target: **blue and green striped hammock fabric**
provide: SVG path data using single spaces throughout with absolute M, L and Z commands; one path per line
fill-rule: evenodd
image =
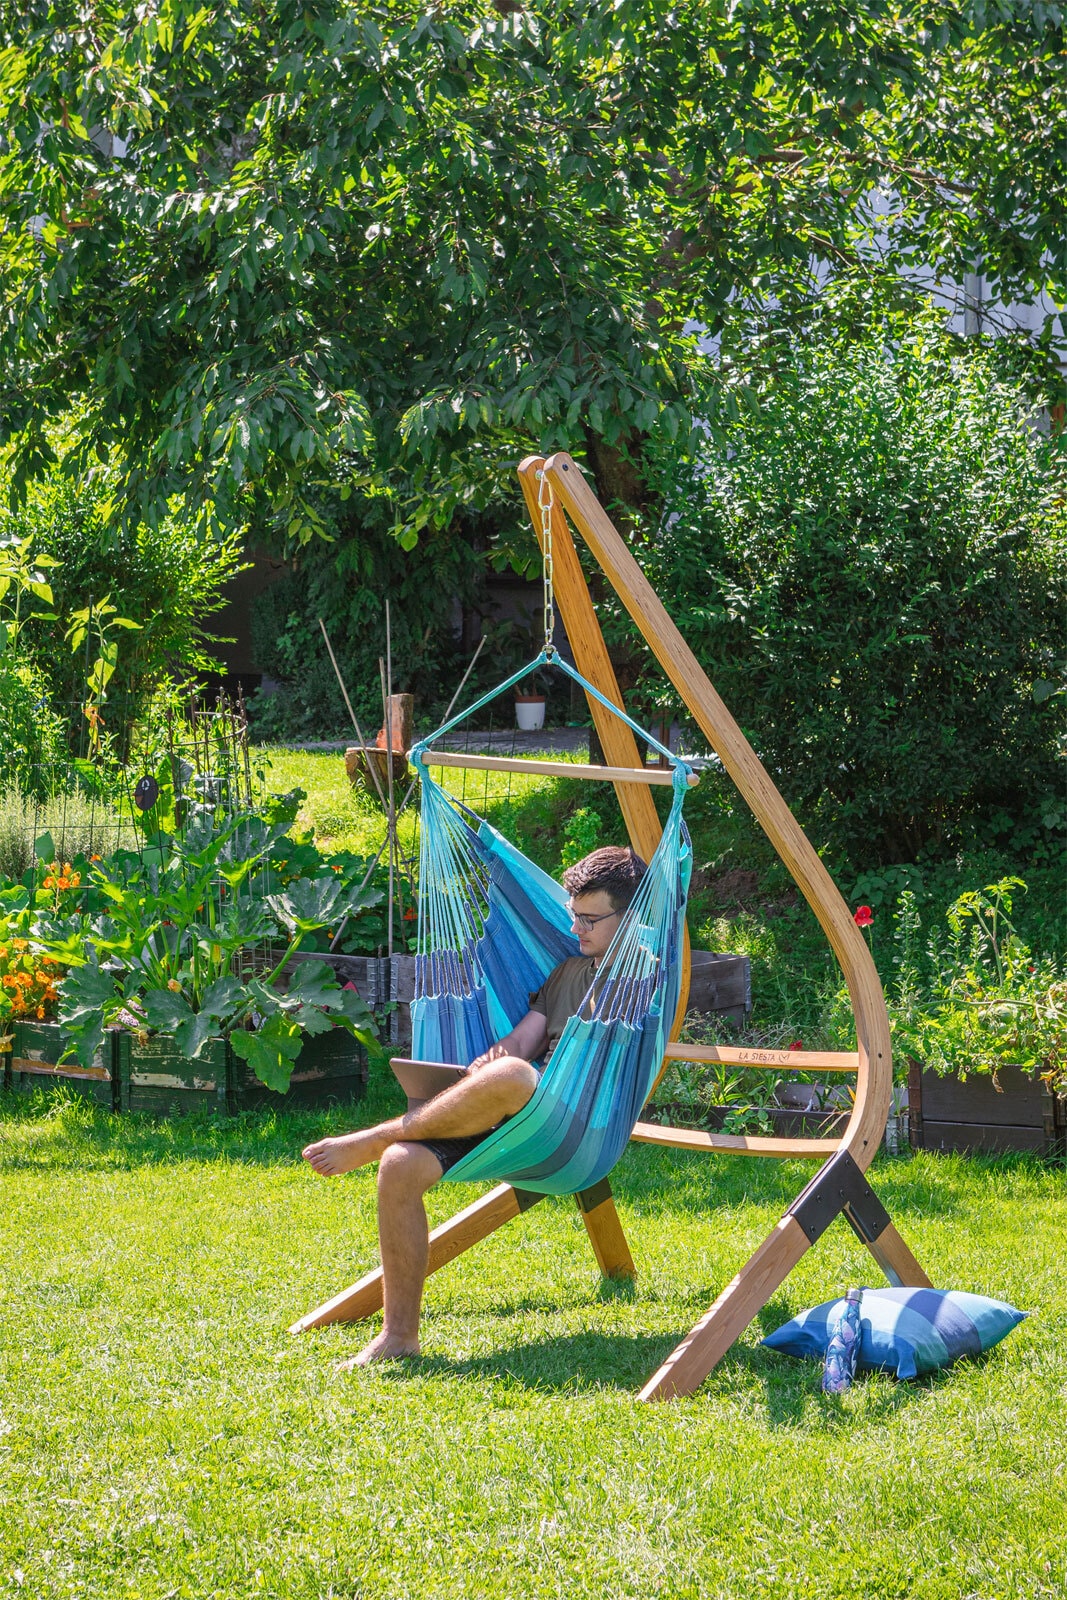
M 569 1194 L 591 1187 L 610 1171 L 624 1150 L 659 1069 L 679 998 L 685 907 L 692 851 L 681 812 L 690 769 L 615 707 L 557 656 L 550 662 L 592 694 L 671 761 L 674 799 L 657 849 L 578 1015 L 569 1021 L 529 1102 L 447 1172 L 446 1181 L 508 1181 L 533 1192 Z M 447 793 L 431 776 L 423 756 L 433 740 L 528 673 L 528 667 L 417 745 L 410 754 L 422 781 L 419 914 L 412 1053 L 418 1059 L 467 1065 L 527 1014 L 531 997 L 558 963 L 578 953 L 563 889 L 491 826 Z

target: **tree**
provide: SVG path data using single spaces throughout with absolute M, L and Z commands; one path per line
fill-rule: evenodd
M 0 22 L 0 258 L 5 313 L 0 331 L 0 438 L 13 448 L 16 491 L 50 462 L 49 422 L 77 400 L 82 421 L 70 471 L 118 458 L 126 514 L 155 520 L 178 495 L 207 520 L 230 526 L 258 502 L 281 514 L 301 539 L 321 527 L 312 490 L 357 494 L 410 545 L 420 529 L 509 494 L 512 463 L 531 446 L 578 448 L 608 499 L 642 502 L 641 443 L 654 428 L 672 437 L 690 426 L 689 319 L 697 316 L 722 342 L 718 403 L 733 415 L 763 333 L 805 318 L 816 298 L 846 284 L 880 304 L 915 294 L 897 268 L 919 260 L 955 277 L 980 265 L 1000 293 L 1026 300 L 1048 285 L 1063 302 L 1064 147 L 1048 135 L 1066 83 L 1057 5 L 859 0 L 786 5 L 779 0 L 603 1 L 477 0 L 421 7 L 403 0 L 150 0 L 56 0 Z M 895 196 L 888 231 L 874 196 Z

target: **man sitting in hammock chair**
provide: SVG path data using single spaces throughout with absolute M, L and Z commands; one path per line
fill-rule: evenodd
M 533 1096 L 543 1067 L 571 1016 L 576 1015 L 646 871 L 645 863 L 629 848 L 604 846 L 564 872 L 562 879 L 580 952 L 557 965 L 530 1001 L 530 1008 L 511 1031 L 470 1063 L 468 1077 L 406 1114 L 377 1126 L 308 1145 L 302 1154 L 317 1173 L 334 1177 L 378 1160 L 378 1212 L 384 1298 L 383 1331 L 343 1367 L 419 1354 L 420 1303 L 428 1270 L 428 1225 L 423 1200 L 426 1191 L 500 1123 L 519 1112 Z

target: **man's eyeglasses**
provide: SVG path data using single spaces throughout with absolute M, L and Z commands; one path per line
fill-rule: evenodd
M 566 909 L 571 918 L 572 923 L 582 931 L 589 932 L 600 922 L 621 915 L 620 911 L 597 915 L 578 914 L 571 905 L 567 904 Z

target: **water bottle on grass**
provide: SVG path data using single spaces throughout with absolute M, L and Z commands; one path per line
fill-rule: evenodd
M 823 1392 L 833 1394 L 842 1393 L 850 1387 L 855 1374 L 861 1341 L 860 1314 L 861 1288 L 848 1289 L 843 1309 L 828 1325 L 828 1335 L 821 1386 Z

